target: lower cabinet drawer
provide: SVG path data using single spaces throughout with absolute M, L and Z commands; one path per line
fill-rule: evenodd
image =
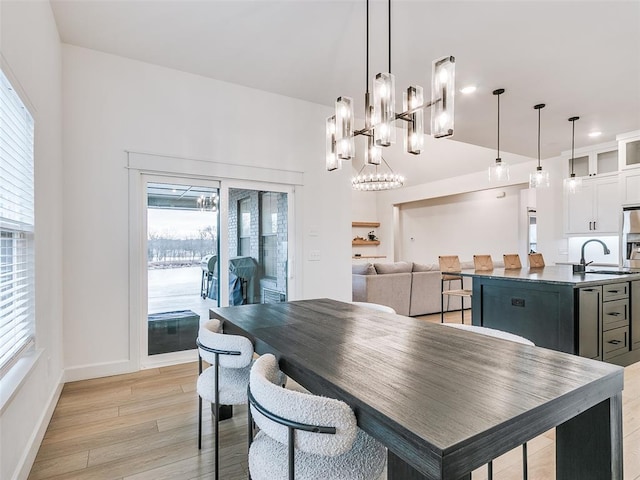
M 603 361 L 625 353 L 629 351 L 629 331 L 628 327 L 623 327 L 610 330 L 603 333 Z
M 628 298 L 629 294 L 629 282 L 621 283 L 609 284 L 603 285 L 603 301 L 608 302 L 606 301 Z
M 628 298 L 623 300 L 618 300 L 606 302 L 603 302 L 603 330 L 605 331 L 621 327 L 628 326 L 629 322 L 629 302 Z

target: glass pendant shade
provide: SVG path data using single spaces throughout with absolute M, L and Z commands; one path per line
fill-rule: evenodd
M 406 122 L 405 147 L 407 152 L 415 155 L 420 154 L 424 144 L 424 111 L 420 107 L 418 110 L 410 114 L 409 121 Z M 403 95 L 403 111 L 409 111 L 415 109 L 423 105 L 424 101 L 423 89 L 419 86 L 410 86 Z
M 453 135 L 454 129 L 454 104 L 455 82 L 455 58 L 450 56 L 434 61 L 432 67 L 432 102 L 435 102 L 431 109 L 431 133 L 435 138 L 439 138 Z
M 336 150 L 338 158 L 344 160 L 351 160 L 355 155 L 355 143 L 353 133 L 354 123 L 353 100 L 349 97 L 339 97 L 336 101 Z
M 336 170 L 341 168 L 341 161 L 338 157 L 336 151 L 336 118 L 335 115 L 327 118 L 326 123 L 326 170 L 331 171 Z
M 530 188 L 545 188 L 550 186 L 550 182 L 549 171 L 543 170 L 541 166 L 536 167 L 536 171 L 530 174 L 529 183 Z
M 395 116 L 395 76 L 389 73 L 380 73 L 375 76 L 373 89 L 374 105 L 374 139 L 376 145 L 385 147 L 395 143 L 395 130 L 394 126 Z
M 564 179 L 564 188 L 567 193 L 571 194 L 575 194 L 581 189 L 582 185 L 582 179 L 573 174 L 569 178 Z
M 367 147 L 365 151 L 365 164 L 372 165 L 381 165 L 382 154 L 381 147 L 376 146 L 373 137 L 369 136 L 367 139 Z
M 489 181 L 505 181 L 510 179 L 510 173 L 509 166 L 499 158 L 496 158 L 495 163 L 489 167 L 488 171 Z

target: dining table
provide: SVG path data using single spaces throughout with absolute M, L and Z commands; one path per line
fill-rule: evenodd
M 387 478 L 395 480 L 471 480 L 471 472 L 492 460 L 555 427 L 556 480 L 622 480 L 622 409 L 623 367 L 544 348 L 527 345 L 405 316 L 375 310 L 348 302 L 320 298 L 285 302 L 212 308 L 209 317 L 222 320 L 224 333 L 243 335 L 252 341 L 257 354 L 271 353 L 275 355 L 283 372 L 314 394 L 340 399 L 350 405 L 356 416 L 359 427 L 387 447 Z

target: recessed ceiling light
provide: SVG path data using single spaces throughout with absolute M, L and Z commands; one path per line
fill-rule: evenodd
M 461 89 L 460 92 L 464 94 L 470 94 L 476 91 L 476 86 L 470 85 L 471 86 L 467 86 Z
M 601 135 L 603 133 L 599 131 L 593 131 L 595 132 L 591 132 L 587 135 L 590 137 L 597 137 Z

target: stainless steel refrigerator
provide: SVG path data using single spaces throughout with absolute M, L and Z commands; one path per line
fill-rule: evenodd
M 621 251 L 623 258 L 623 267 L 640 268 L 640 206 L 623 207 L 622 239 L 622 247 Z

